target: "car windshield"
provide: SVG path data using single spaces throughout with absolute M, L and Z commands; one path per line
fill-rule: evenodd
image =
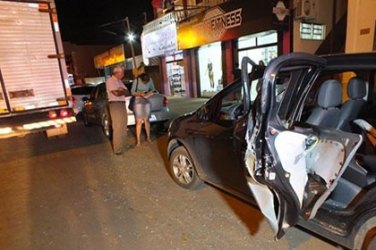
M 93 86 L 85 86 L 83 87 L 78 87 L 72 88 L 72 94 L 75 95 L 90 95 L 91 91 L 93 90 Z

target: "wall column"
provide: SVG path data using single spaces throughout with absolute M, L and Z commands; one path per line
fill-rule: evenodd
M 348 3 L 347 33 L 346 40 L 346 53 L 363 52 L 368 52 L 374 50 L 375 29 L 376 15 L 376 0 L 349 0 Z
M 160 65 L 161 81 L 161 85 L 162 83 L 161 89 L 165 95 L 171 95 L 170 90 L 170 88 L 167 75 L 167 69 L 165 57 L 161 57 L 160 61 Z
M 225 43 L 225 47 L 224 51 L 225 55 L 224 57 L 225 61 L 224 65 L 225 67 L 225 81 L 226 85 L 232 83 L 234 79 L 233 75 L 234 67 L 234 50 L 233 41 L 226 41 Z

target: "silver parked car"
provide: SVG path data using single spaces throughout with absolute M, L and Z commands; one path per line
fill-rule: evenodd
M 94 88 L 91 93 L 90 97 L 84 99 L 84 106 L 82 111 L 83 121 L 86 126 L 93 124 L 102 126 L 104 132 L 107 137 L 111 137 L 112 133 L 111 122 L 110 115 L 108 109 L 108 102 L 106 88 L 105 83 L 101 83 Z M 165 122 L 171 119 L 171 113 L 167 105 L 169 100 L 162 94 L 157 93 L 152 96 L 148 99 L 151 103 L 151 111 L 150 122 L 154 123 L 161 122 L 159 123 Z M 135 125 L 135 118 L 134 113 L 130 110 L 128 110 L 128 126 Z M 131 97 L 128 97 L 125 104 L 127 108 Z
M 81 112 L 84 106 L 84 101 L 83 99 L 89 98 L 91 94 L 95 87 L 95 85 L 83 84 L 85 85 L 75 85 L 71 87 L 73 103 L 73 109 L 75 114 L 77 114 Z

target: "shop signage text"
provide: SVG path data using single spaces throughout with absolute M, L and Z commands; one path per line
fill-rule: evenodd
M 94 63 L 96 68 L 103 68 L 112 65 L 120 63 L 125 61 L 125 56 L 124 49 L 123 45 L 119 45 L 101 54 L 94 57 Z
M 211 18 L 209 21 L 211 23 L 211 27 L 213 30 L 220 29 L 225 28 L 223 29 L 228 29 L 239 26 L 241 25 L 242 19 L 241 12 L 242 14 L 242 8 L 239 8 L 239 9 L 226 13 L 222 14 L 222 15 Z
M 165 54 L 175 52 L 177 49 L 177 41 L 176 24 L 172 23 L 164 27 L 149 33 L 142 35 L 142 46 L 143 54 L 144 58 L 150 58 L 165 55 Z
M 265 0 L 256 0 L 252 1 L 243 1 L 227 2 L 212 8 L 203 13 L 199 14 L 184 22 L 178 24 L 178 49 L 187 49 L 196 47 L 214 42 L 229 40 L 245 35 L 272 29 L 272 23 L 273 15 L 270 11 L 270 5 Z

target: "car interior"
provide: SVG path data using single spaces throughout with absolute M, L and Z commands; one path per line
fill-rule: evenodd
M 360 134 L 363 138 L 363 142 L 357 153 L 344 173 L 340 178 L 337 186 L 322 208 L 334 209 L 338 211 L 346 211 L 356 209 L 362 201 L 367 199 L 369 191 L 376 185 L 376 141 L 375 137 L 376 119 L 376 90 L 375 81 L 376 74 L 372 71 L 335 71 L 323 73 L 315 82 L 306 98 L 300 121 L 317 126 L 330 128 Z
M 376 96 L 376 72 L 367 70 L 361 71 L 338 71 L 323 72 L 314 82 L 304 102 L 304 106 L 300 116 L 299 123 L 306 123 L 322 127 L 332 128 L 348 132 L 361 134 L 364 142 L 340 179 L 336 188 L 323 206 L 330 209 L 334 208 L 338 211 L 345 211 L 356 209 L 362 199 L 367 199 L 367 191 L 376 185 Z M 235 121 L 242 115 L 243 99 L 242 86 L 240 84 L 226 93 L 220 98 L 218 115 L 215 119 L 219 121 Z M 306 75 L 309 69 L 304 69 L 298 72 L 292 73 L 288 70 L 280 72 L 276 79 L 276 101 L 299 102 L 293 98 L 300 95 L 305 88 L 296 88 L 296 92 L 290 93 L 291 97 L 283 98 L 291 80 L 297 80 L 304 81 L 304 77 L 310 78 Z M 252 102 L 254 101 L 260 81 L 257 79 L 252 81 Z M 280 110 L 280 115 L 288 116 L 285 110 Z

